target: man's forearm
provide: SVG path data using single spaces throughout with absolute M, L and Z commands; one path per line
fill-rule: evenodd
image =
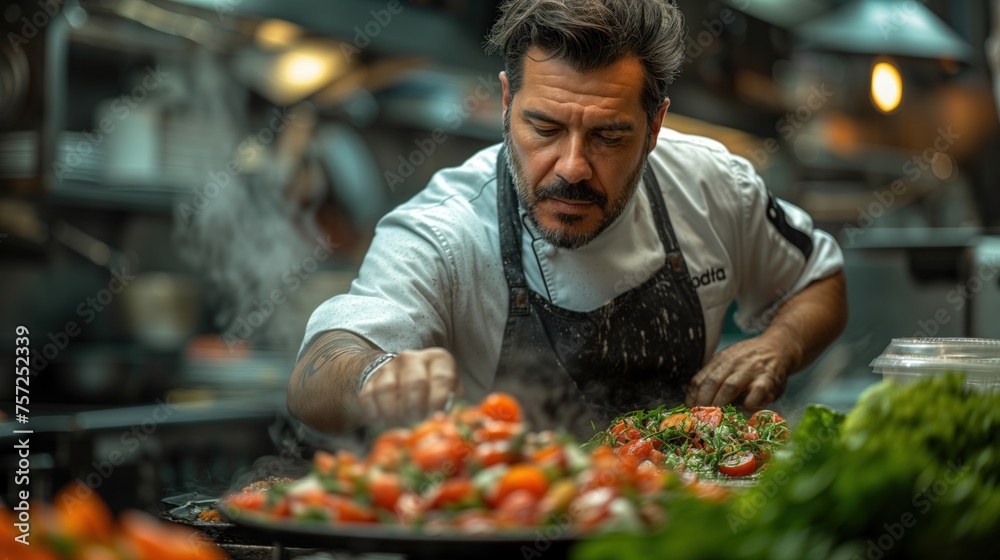
M 303 422 L 319 430 L 330 432 L 347 432 L 361 425 L 362 419 L 357 397 L 357 386 L 361 372 L 384 352 L 361 338 L 346 331 L 330 331 L 319 336 L 311 345 L 303 357 L 296 365 L 288 386 L 287 404 L 291 414 Z
M 771 323 L 762 335 L 779 337 L 788 344 L 788 374 L 799 371 L 813 362 L 842 332 L 847 320 L 847 305 L 844 273 L 840 272 L 832 276 L 814 282 L 786 302 L 780 307 Z

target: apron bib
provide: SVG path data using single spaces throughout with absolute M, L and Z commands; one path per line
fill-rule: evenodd
M 616 416 L 635 409 L 677 404 L 684 400 L 684 388 L 704 363 L 705 327 L 701 305 L 673 230 L 663 196 L 648 164 L 644 172 L 644 184 L 651 204 L 659 238 L 665 249 L 665 263 L 650 279 L 591 312 L 578 312 L 558 307 L 527 287 L 521 256 L 522 227 L 515 189 L 502 148 L 497 159 L 498 213 L 501 253 L 509 294 L 509 308 L 494 389 L 509 392 L 523 403 L 526 418 L 536 430 L 562 427 L 585 440 Z

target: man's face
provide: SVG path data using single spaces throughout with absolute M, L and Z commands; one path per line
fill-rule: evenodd
M 641 105 L 643 70 L 637 58 L 627 57 L 607 67 L 581 74 L 564 61 L 551 59 L 539 49 L 531 48 L 525 58 L 521 88 L 512 99 L 505 73 L 500 76 L 503 89 L 504 135 L 519 201 L 542 236 L 556 247 L 575 249 L 589 243 L 621 214 L 636 189 L 648 154 L 654 146 L 668 102 L 664 102 L 652 129 Z

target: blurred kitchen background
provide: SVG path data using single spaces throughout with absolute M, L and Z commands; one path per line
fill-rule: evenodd
M 16 465 L 7 434 L 19 427 L 32 429 L 32 486 L 40 498 L 79 476 L 114 506 L 155 509 L 164 496 L 197 488 L 209 493 L 259 473 L 264 455 L 276 472 L 294 463 L 294 456 L 322 438 L 285 418 L 284 391 L 309 313 L 322 301 L 349 288 L 380 216 L 421 189 L 434 172 L 500 140 L 500 59 L 483 55 L 482 40 L 495 16 L 496 0 L 6 0 L 0 14 L 0 287 L 0 349 L 13 362 L 16 325 L 29 328 L 32 354 L 29 425 L 14 423 L 12 376 L 0 384 L 4 472 Z M 810 370 L 796 377 L 778 407 L 792 418 L 806 401 L 848 409 L 863 389 L 878 380 L 868 365 L 895 336 L 1000 336 L 1000 134 L 984 47 L 991 18 L 987 0 L 678 0 L 689 26 L 688 58 L 672 91 L 667 126 L 716 139 L 753 162 L 776 194 L 810 211 L 818 225 L 838 237 L 846 253 L 851 313 L 848 331 Z M 724 345 L 745 336 L 730 323 Z M 8 499 L 13 476 L 3 476 L 0 495 Z

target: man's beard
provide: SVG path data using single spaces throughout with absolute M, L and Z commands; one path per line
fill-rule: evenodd
M 625 179 L 625 187 L 617 197 L 609 200 L 607 196 L 593 188 L 585 182 L 570 183 L 560 178 L 541 185 L 532 193 L 519 149 L 512 141 L 510 135 L 510 110 L 508 109 L 504 122 L 504 142 L 507 149 L 508 168 L 513 178 L 519 203 L 525 210 L 534 227 L 545 240 L 554 246 L 565 249 L 577 249 L 586 245 L 608 228 L 623 212 L 634 194 L 647 161 L 649 140 L 647 139 L 640 162 Z M 544 227 L 537 218 L 538 204 L 548 198 L 557 198 L 565 200 L 594 203 L 601 211 L 603 215 L 598 227 L 591 232 L 581 233 Z M 585 218 L 579 215 L 558 213 L 554 217 L 561 223 L 568 226 L 579 222 Z

